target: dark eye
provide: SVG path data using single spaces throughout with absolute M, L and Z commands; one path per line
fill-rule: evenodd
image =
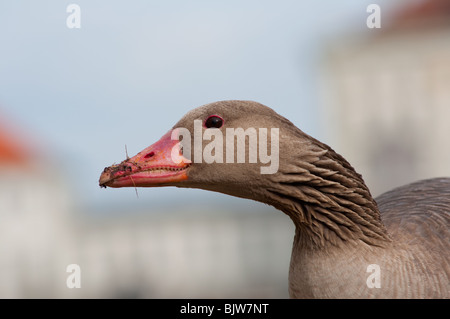
M 223 123 L 223 119 L 221 117 L 214 115 L 212 115 L 207 118 L 205 122 L 205 127 L 208 128 L 218 128 L 222 127 Z

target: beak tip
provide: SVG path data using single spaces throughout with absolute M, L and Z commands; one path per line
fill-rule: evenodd
M 100 188 L 107 188 L 107 183 L 110 181 L 111 177 L 110 170 L 107 166 L 107 168 L 105 168 L 101 175 L 99 179 L 99 184 Z

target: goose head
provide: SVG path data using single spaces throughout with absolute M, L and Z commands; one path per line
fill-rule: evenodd
M 199 188 L 262 201 L 266 200 L 265 188 L 280 175 L 280 165 L 287 162 L 292 153 L 292 147 L 297 148 L 296 153 L 308 147 L 307 138 L 302 143 L 301 138 L 304 134 L 289 121 L 268 107 L 252 101 L 222 101 L 205 105 L 192 110 L 179 120 L 160 140 L 119 164 L 105 168 L 99 182 L 101 187 L 156 187 L 169 186 Z

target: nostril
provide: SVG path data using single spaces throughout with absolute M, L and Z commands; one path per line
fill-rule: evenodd
M 131 172 L 132 171 L 132 167 L 131 166 L 127 164 L 123 164 L 122 166 L 121 164 L 120 170 L 123 171 Z
M 147 158 L 145 159 L 153 157 L 155 155 L 153 151 L 144 156 L 144 158 Z

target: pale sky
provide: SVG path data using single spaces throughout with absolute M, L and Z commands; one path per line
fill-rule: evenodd
M 125 144 L 130 157 L 155 142 L 190 109 L 214 101 L 228 99 L 244 99 L 255 100 L 271 107 L 309 134 L 321 139 L 317 81 L 318 64 L 328 41 L 344 36 L 349 32 L 362 33 L 371 31 L 366 27 L 367 7 L 370 3 L 379 4 L 383 13 L 388 11 L 393 1 L 331 0 L 229 1 L 112 1 L 9 0 L 0 2 L 0 114 L 6 114 L 43 145 L 43 150 L 58 164 L 58 168 L 72 186 L 81 205 L 94 206 L 129 204 L 181 200 L 211 198 L 218 195 L 198 190 L 181 190 L 173 188 L 139 190 L 139 201 L 133 189 L 100 189 L 97 182 L 102 169 L 125 158 Z M 66 8 L 73 2 L 81 7 L 81 29 L 68 29 Z

